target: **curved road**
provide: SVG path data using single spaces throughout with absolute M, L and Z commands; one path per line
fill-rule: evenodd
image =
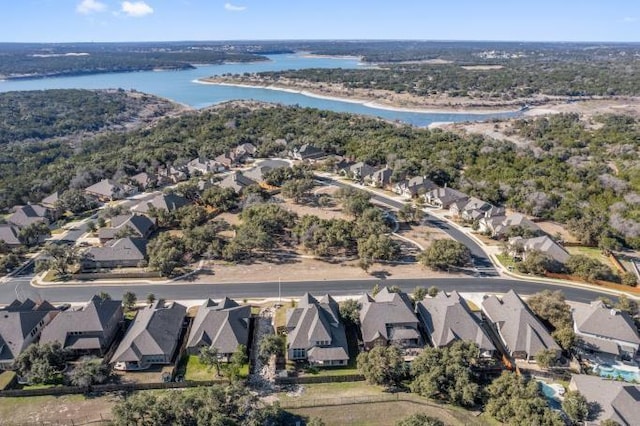
M 151 292 L 157 297 L 172 300 L 203 299 L 207 297 L 220 298 L 227 296 L 238 300 L 254 298 L 279 297 L 279 282 L 249 283 L 228 283 L 224 284 L 208 283 L 204 284 L 185 281 L 168 284 L 84 285 L 71 284 L 53 287 L 34 287 L 29 284 L 34 274 L 30 271 L 22 275 L 14 277 L 8 282 L 0 285 L 0 304 L 10 304 L 16 297 L 23 298 L 28 297 L 37 300 L 45 299 L 54 303 L 69 302 L 85 302 L 95 294 L 105 291 L 115 298 L 120 297 L 125 291 L 133 291 L 141 299 Z M 409 292 L 417 286 L 429 287 L 434 286 L 446 291 L 456 290 L 460 292 L 505 293 L 512 289 L 523 295 L 529 295 L 547 289 L 554 290 L 561 289 L 568 300 L 580 302 L 590 302 L 605 293 L 583 288 L 518 280 L 494 278 L 459 278 L 391 279 L 381 280 L 371 279 L 335 281 L 327 280 L 296 282 L 282 282 L 280 286 L 282 299 L 302 296 L 306 292 L 321 294 L 328 293 L 339 296 L 360 294 L 371 289 L 377 283 L 390 286 L 397 285 L 403 290 Z M 606 295 L 613 299 L 617 298 Z

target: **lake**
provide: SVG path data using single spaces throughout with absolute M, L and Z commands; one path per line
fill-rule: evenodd
M 199 66 L 195 69 L 178 71 L 152 71 L 98 74 L 38 79 L 0 81 L 0 92 L 53 89 L 97 89 L 114 88 L 133 89 L 170 99 L 197 108 L 201 108 L 231 100 L 253 100 L 359 114 L 404 122 L 416 126 L 426 126 L 436 122 L 482 121 L 494 118 L 513 117 L 518 113 L 484 114 L 421 113 L 376 108 L 358 103 L 318 98 L 301 94 L 267 89 L 198 84 L 194 81 L 206 77 L 230 73 L 235 74 L 310 68 L 352 68 L 365 67 L 357 59 L 341 58 L 311 57 L 293 54 L 268 55 L 270 61 L 251 63 L 239 63 Z

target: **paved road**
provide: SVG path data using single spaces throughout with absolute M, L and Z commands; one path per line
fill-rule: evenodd
M 174 300 L 187 299 L 220 298 L 226 296 L 240 300 L 250 298 L 278 297 L 279 282 L 217 284 L 213 283 L 195 284 L 187 281 L 168 284 L 99 286 L 70 284 L 66 286 L 41 288 L 32 287 L 29 282 L 33 276 L 33 270 L 27 270 L 24 274 L 12 278 L 10 282 L 0 285 L 0 304 L 8 304 L 18 296 L 22 298 L 44 299 L 54 302 L 81 302 L 89 300 L 91 296 L 102 291 L 108 292 L 114 298 L 119 297 L 126 291 L 133 291 L 141 299 L 151 292 L 158 297 Z M 463 278 L 387 279 L 382 281 L 371 279 L 340 281 L 323 280 L 299 282 L 284 282 L 280 284 L 282 298 L 298 297 L 307 292 L 318 294 L 329 293 L 336 296 L 360 294 L 371 289 L 377 283 L 390 286 L 397 285 L 405 291 L 410 291 L 417 286 L 429 287 L 434 286 L 446 291 L 504 293 L 512 288 L 521 294 L 528 295 L 545 289 L 556 290 L 561 288 L 568 300 L 583 302 L 590 302 L 603 294 L 596 291 L 573 287 L 561 287 L 552 284 L 496 278 L 477 278 Z
M 471 238 L 445 221 L 438 218 L 426 212 L 423 221 L 425 225 L 439 229 L 451 236 L 455 240 L 462 243 L 470 249 L 474 265 L 482 276 L 497 276 L 499 275 L 490 259 L 483 249 Z M 395 199 L 376 193 L 372 193 L 372 199 L 394 208 L 400 209 L 405 204 Z M 319 180 L 324 181 L 338 187 L 352 187 L 351 185 L 328 178 L 316 176 Z

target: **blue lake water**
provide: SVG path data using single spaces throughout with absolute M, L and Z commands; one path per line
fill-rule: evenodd
M 95 89 L 114 88 L 133 89 L 167 98 L 197 108 L 201 108 L 231 100 L 254 100 L 343 112 L 379 117 L 390 120 L 395 120 L 418 126 L 427 126 L 433 122 L 485 121 L 494 118 L 514 117 L 518 113 L 487 114 L 421 113 L 380 109 L 361 104 L 313 97 L 302 94 L 267 89 L 198 84 L 194 80 L 216 75 L 312 68 L 356 68 L 364 66 L 357 59 L 337 58 L 306 57 L 301 55 L 287 54 L 285 55 L 269 55 L 270 61 L 251 63 L 240 63 L 217 65 L 204 65 L 191 70 L 177 71 L 153 71 L 99 74 L 39 79 L 0 81 L 0 92 L 24 90 L 64 89 L 74 88 L 83 89 Z

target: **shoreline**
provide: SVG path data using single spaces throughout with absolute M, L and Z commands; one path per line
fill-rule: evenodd
M 239 83 L 217 82 L 205 78 L 192 80 L 192 82 L 199 84 L 246 88 L 273 90 L 287 93 L 298 94 L 312 98 L 349 103 L 358 104 L 374 109 L 421 114 L 448 114 L 471 115 L 480 115 L 507 114 L 521 112 L 517 109 L 493 109 L 489 108 L 480 110 L 472 108 L 464 110 L 440 107 L 435 106 L 423 108 L 415 107 L 404 107 L 396 106 L 380 103 L 374 100 L 358 98 L 348 98 L 344 97 L 319 94 L 308 90 L 282 87 L 271 85 L 266 85 Z

